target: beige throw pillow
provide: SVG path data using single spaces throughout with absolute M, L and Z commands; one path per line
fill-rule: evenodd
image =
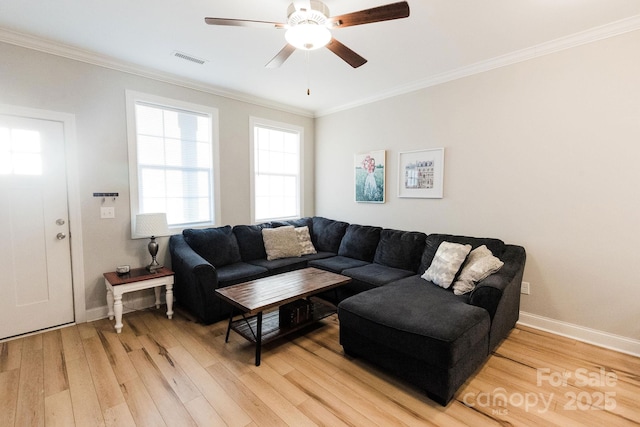
M 272 260 L 289 257 L 299 257 L 302 253 L 301 246 L 298 240 L 297 234 L 293 226 L 281 226 L 283 227 L 271 228 L 265 228 L 261 231 L 268 260 Z
M 426 280 L 430 281 L 437 285 L 446 289 L 450 287 L 457 273 L 471 250 L 471 245 L 465 245 L 449 242 L 442 242 L 438 248 L 433 260 L 430 266 L 421 277 Z
M 494 256 L 485 244 L 471 251 L 466 261 L 458 278 L 453 285 L 454 294 L 458 295 L 462 295 L 472 291 L 475 287 L 476 283 L 484 279 L 490 275 L 498 271 L 504 264 L 501 260 Z
M 309 232 L 308 226 L 301 227 L 296 227 L 295 230 L 297 235 L 298 241 L 301 247 L 301 255 L 316 254 L 317 252 L 311 240 Z

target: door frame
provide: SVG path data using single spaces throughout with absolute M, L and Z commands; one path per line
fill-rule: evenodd
M 66 170 L 66 183 L 69 223 L 71 260 L 74 318 L 76 324 L 86 322 L 85 283 L 81 213 L 81 206 L 80 201 L 77 152 L 76 125 L 74 114 L 4 104 L 0 104 L 0 114 L 19 117 L 59 122 L 63 124 Z

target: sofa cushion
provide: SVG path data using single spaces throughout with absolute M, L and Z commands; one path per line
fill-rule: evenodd
M 267 260 L 273 260 L 290 257 L 298 257 L 302 255 L 302 250 L 295 230 L 293 226 L 283 226 L 276 228 L 264 228 L 262 232 L 265 250 L 267 255 Z
M 426 280 L 430 281 L 437 285 L 446 289 L 452 284 L 455 277 L 465 260 L 471 249 L 471 245 L 464 245 L 445 241 L 441 243 L 430 266 L 421 277 Z
M 296 227 L 295 229 L 301 249 L 301 255 L 308 255 L 317 253 L 317 252 L 311 240 L 308 226 L 301 227 Z
M 222 227 L 202 229 L 187 229 L 183 230 L 183 235 L 186 241 L 191 248 L 216 268 L 241 261 L 240 251 L 237 240 L 232 230 L 232 227 L 227 225 Z
M 434 286 L 425 286 L 419 276 L 415 275 L 395 283 L 373 289 L 353 296 L 341 302 L 338 307 L 338 314 L 341 328 L 355 329 L 360 334 L 373 341 L 441 368 L 449 368 L 456 365 L 476 343 L 484 341 L 483 350 L 488 355 L 488 337 L 490 325 L 489 315 L 486 310 L 467 304 L 464 296 L 457 296 L 445 289 Z
M 346 257 L 340 256 L 333 256 L 331 257 L 310 261 L 308 262 L 309 266 L 316 267 L 325 270 L 331 271 L 336 273 L 340 273 L 345 270 L 351 268 L 358 267 L 369 264 L 368 262 Z
M 337 253 L 342 239 L 348 226 L 348 223 L 329 219 L 321 217 L 312 217 L 312 226 L 310 230 L 312 241 L 317 251 Z
M 286 257 L 272 260 L 260 259 L 249 261 L 250 264 L 265 268 L 269 270 L 269 275 L 273 275 L 291 271 L 303 268 L 307 266 L 307 260 L 301 257 Z
M 257 259 L 266 259 L 267 255 L 264 246 L 262 234 L 262 229 L 271 227 L 270 223 L 262 223 L 264 224 L 252 225 L 237 225 L 233 227 L 233 231 L 237 239 L 242 260 L 246 262 Z
M 350 224 L 347 228 L 338 250 L 338 255 L 369 262 L 372 262 L 380 237 L 381 227 L 357 225 L 358 224 Z
M 218 287 L 224 287 L 239 283 L 256 279 L 267 275 L 268 271 L 266 268 L 243 262 L 239 262 L 227 265 L 217 268 L 216 271 L 218 279 Z
M 318 260 L 323 259 L 330 258 L 335 256 L 335 254 L 330 252 L 317 252 L 313 254 L 303 255 L 302 258 L 308 261 Z
M 301 218 L 292 220 L 280 221 L 272 221 L 271 226 L 275 228 L 277 227 L 286 226 L 302 227 L 307 226 L 311 232 L 313 225 L 312 218 L 308 217 Z
M 493 255 L 486 245 L 483 245 L 470 252 L 465 262 L 459 275 L 453 284 L 453 290 L 456 295 L 461 295 L 470 292 L 475 288 L 475 284 L 496 272 L 505 264 L 502 261 Z
M 341 274 L 348 276 L 356 281 L 370 284 L 376 287 L 384 285 L 389 283 L 416 274 L 413 271 L 395 268 L 375 263 L 362 266 L 343 270 Z
M 410 232 L 398 230 L 387 229 L 383 229 L 380 234 L 380 239 L 373 259 L 374 263 L 380 264 L 399 269 L 417 272 L 425 245 L 426 234 L 419 232 Z
M 424 253 L 422 255 L 418 274 L 423 274 L 430 265 L 440 244 L 445 241 L 462 244 L 470 244 L 473 250 L 474 249 L 484 244 L 492 252 L 494 256 L 500 257 L 505 248 L 505 244 L 502 240 L 491 238 L 480 238 L 443 234 L 431 234 L 426 237 Z

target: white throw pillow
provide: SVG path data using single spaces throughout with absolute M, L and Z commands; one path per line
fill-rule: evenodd
M 301 247 L 301 255 L 316 254 L 317 252 L 311 240 L 309 232 L 308 226 L 301 227 L 296 227 L 295 230 L 297 235 L 298 241 Z
M 302 253 L 301 246 L 298 240 L 297 234 L 293 226 L 281 226 L 283 227 L 271 228 L 265 228 L 261 231 L 268 260 L 272 260 L 289 257 L 299 257 Z
M 442 242 L 438 248 L 433 260 L 430 266 L 421 277 L 426 280 L 430 281 L 437 285 L 446 289 L 450 287 L 457 273 L 471 250 L 471 245 L 465 245 L 449 242 Z
M 453 285 L 454 294 L 458 295 L 462 295 L 472 291 L 475 287 L 476 283 L 484 279 L 490 275 L 498 271 L 504 264 L 501 260 L 494 256 L 485 244 L 471 251 L 466 261 L 458 278 Z

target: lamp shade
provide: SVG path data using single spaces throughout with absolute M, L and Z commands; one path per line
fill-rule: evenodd
M 149 237 L 153 236 L 164 235 L 168 233 L 168 225 L 165 213 L 145 213 L 145 214 L 136 214 L 136 235 L 140 237 Z
M 310 50 L 318 49 L 327 45 L 331 39 L 331 32 L 324 26 L 311 23 L 301 23 L 288 29 L 285 34 L 285 38 L 288 43 L 299 49 Z

